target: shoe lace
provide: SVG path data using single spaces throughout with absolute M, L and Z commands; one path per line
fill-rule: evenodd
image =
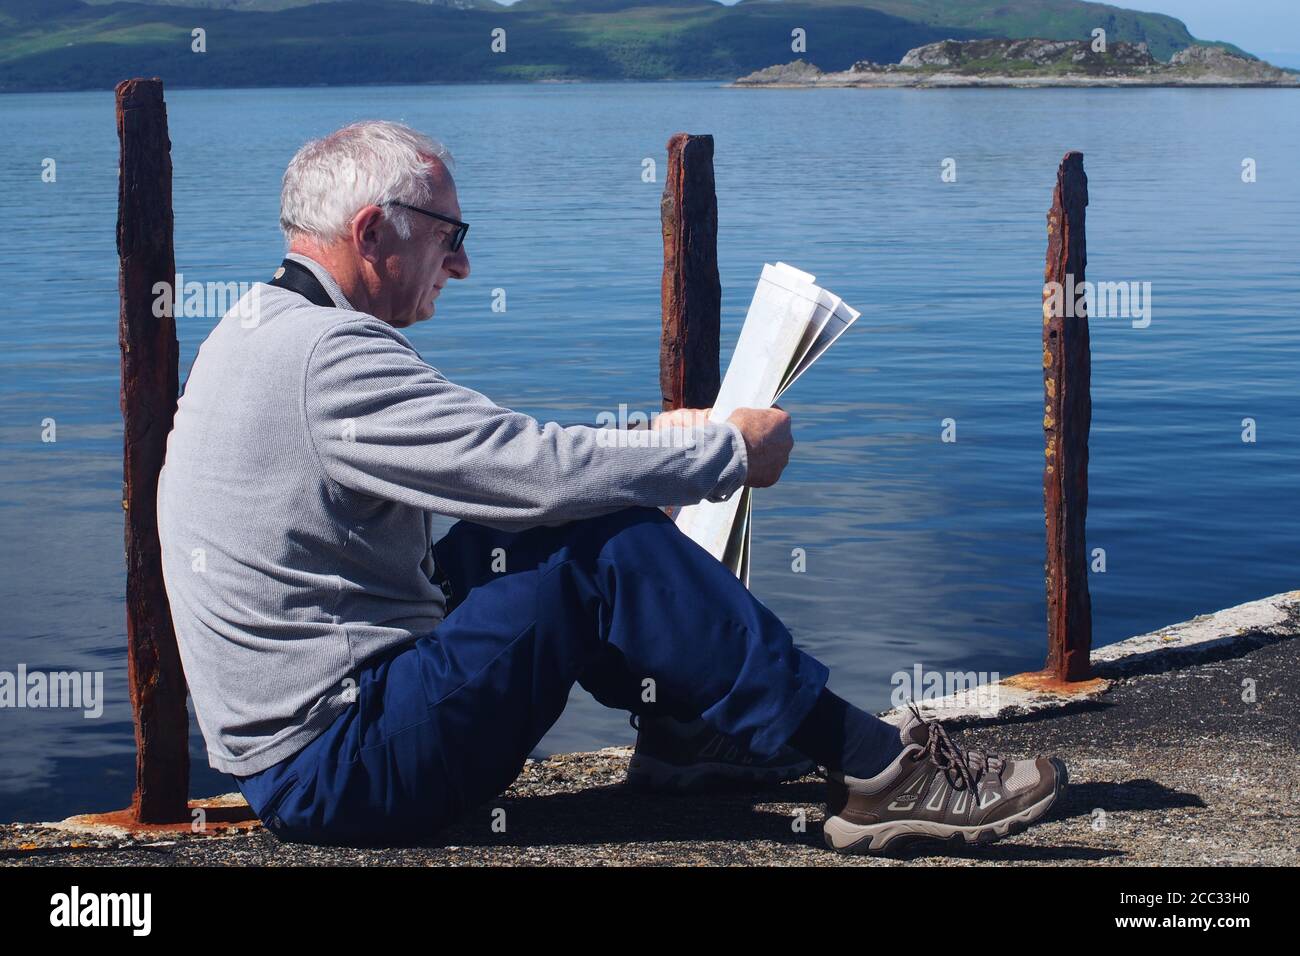
M 968 787 L 973 793 L 977 790 L 979 782 L 985 775 L 992 774 L 1000 777 L 1006 765 L 1006 761 L 998 755 L 978 750 L 964 750 L 950 740 L 946 731 L 938 721 L 927 721 L 913 703 L 908 706 L 919 720 L 927 724 L 928 738 L 923 753 L 914 758 L 918 760 L 927 757 L 941 769 L 954 789 L 959 790 Z

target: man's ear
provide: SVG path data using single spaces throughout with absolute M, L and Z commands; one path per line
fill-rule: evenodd
M 382 242 L 383 230 L 387 228 L 383 209 L 375 204 L 363 208 L 353 217 L 351 225 L 351 240 L 359 256 L 367 261 L 374 262 L 382 258 L 380 247 Z

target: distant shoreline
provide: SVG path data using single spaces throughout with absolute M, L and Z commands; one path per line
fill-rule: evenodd
M 951 90 L 960 89 L 1068 89 L 1109 88 L 1190 89 L 1300 89 L 1300 80 L 1289 82 L 1270 82 L 1221 80 L 1199 82 L 1130 78 L 1048 77 L 1032 78 L 1005 76 L 981 77 L 957 76 L 937 76 L 925 79 L 911 78 L 898 82 L 857 79 L 838 80 L 839 74 L 824 74 L 818 81 L 752 82 L 734 81 L 724 85 L 728 88 L 747 89 L 816 89 L 820 88 L 903 89 Z
M 568 77 L 445 79 L 332 83 L 323 82 L 251 83 L 247 85 L 195 84 L 163 78 L 166 90 L 315 89 L 400 87 L 448 87 L 518 85 L 672 84 L 677 83 L 715 84 L 722 89 L 755 88 L 793 89 L 810 88 L 989 89 L 1032 88 L 1300 88 L 1300 71 L 1285 70 L 1251 57 L 1238 56 L 1217 47 L 1194 45 L 1176 53 L 1168 63 L 1154 58 L 1145 43 L 1116 42 L 1099 54 L 1087 41 L 1025 39 L 943 40 L 909 50 L 898 63 L 879 64 L 865 59 L 842 71 L 827 72 L 801 59 L 764 68 L 743 76 L 708 75 L 665 78 Z M 111 92 L 112 88 L 91 83 L 32 87 L 0 84 L 0 93 Z
M 1087 41 L 991 38 L 978 40 L 944 40 L 909 50 L 898 63 L 882 64 L 862 59 L 843 71 L 825 72 L 812 63 L 800 59 L 768 67 L 736 79 L 731 86 L 763 88 L 891 88 L 920 89 L 991 88 L 1300 88 L 1300 76 L 1249 56 L 1240 56 L 1216 46 L 1194 45 L 1178 52 L 1167 62 L 1155 59 L 1146 43 L 1101 43 L 1096 47 Z
M 447 80 L 424 82 L 399 82 L 387 81 L 371 83 L 249 85 L 245 86 L 198 86 L 167 83 L 164 76 L 165 89 L 168 93 L 297 90 L 516 86 L 660 85 L 687 84 L 708 85 L 718 89 L 824 89 L 847 88 L 882 89 L 935 89 L 940 90 L 1024 88 L 1028 89 L 1125 88 L 1129 87 L 1201 89 L 1248 88 L 1289 89 L 1300 88 L 1300 78 L 1294 83 L 1250 83 L 1238 82 L 1204 83 L 1145 82 L 1027 83 L 1024 78 L 1007 77 L 1005 83 L 996 82 L 999 78 L 982 78 L 985 82 L 973 83 L 970 77 L 960 77 L 964 82 L 949 84 L 842 82 L 805 82 L 801 81 L 750 83 L 722 78 L 555 80 Z M 39 89 L 0 88 L 0 96 L 91 94 L 114 95 L 111 87 L 58 87 Z M 829 79 L 836 74 L 823 74 Z
M 167 92 L 289 90 L 461 87 L 480 86 L 512 86 L 643 85 L 685 83 L 709 84 L 721 88 L 733 85 L 724 77 L 657 79 L 632 79 L 616 78 L 588 79 L 550 78 L 534 80 L 508 79 L 468 80 L 404 81 L 385 80 L 368 83 L 351 81 L 344 83 L 300 83 L 232 85 L 196 85 L 168 82 L 164 75 L 164 87 Z M 32 88 L 0 87 L 0 95 L 28 95 L 98 93 L 113 96 L 114 86 L 79 86 Z M 122 79 L 131 78 L 123 74 Z
M 65 0 L 43 5 L 0 0 L 0 92 L 60 92 L 109 89 L 126 77 L 162 77 L 169 89 L 273 88 L 406 83 L 673 81 L 694 78 L 728 83 L 783 56 L 805 55 L 795 37 L 810 38 L 826 70 L 852 70 L 869 61 L 901 65 L 916 52 L 940 47 L 924 64 L 947 71 L 943 50 L 951 43 L 972 45 L 953 72 L 1020 75 L 1021 69 L 1003 63 L 1016 58 L 1048 72 L 1117 73 L 1163 68 L 1191 50 L 1214 50 L 1189 63 L 1193 70 L 1240 80 L 1250 77 L 1222 68 L 1213 56 L 1233 58 L 1239 67 L 1257 58 L 1228 41 L 1197 38 L 1178 17 L 1112 7 L 1107 15 L 1084 0 L 1035 0 L 1031 3 L 975 4 L 944 0 L 915 4 L 879 0 L 845 3 L 720 3 L 713 0 L 542 0 L 502 7 L 492 0 L 426 0 L 422 2 L 336 3 L 323 0 L 143 0 L 121 4 L 104 0 Z M 1049 51 L 1060 46 L 1075 48 L 1062 58 Z
M 631 79 L 619 78 L 597 79 L 434 79 L 423 81 L 385 79 L 371 83 L 348 82 L 344 83 L 249 83 L 245 86 L 215 85 L 196 86 L 191 83 L 169 82 L 167 77 L 162 77 L 162 84 L 167 92 L 210 90 L 214 91 L 247 90 L 376 90 L 383 87 L 403 88 L 412 87 L 458 86 L 603 86 L 666 85 L 670 83 L 706 83 L 718 87 L 732 86 L 729 77 L 677 77 L 670 79 Z M 24 87 L 0 86 L 0 96 L 28 96 L 38 94 L 68 94 L 72 92 L 96 92 L 113 96 L 113 86 L 68 86 Z M 146 71 L 140 74 L 157 78 L 157 73 L 150 74 Z M 130 75 L 122 74 L 121 79 L 131 79 Z

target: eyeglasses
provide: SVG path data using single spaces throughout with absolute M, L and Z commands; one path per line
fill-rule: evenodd
M 449 251 L 454 253 L 460 249 L 469 227 L 466 223 L 453 218 L 398 201 L 392 200 L 381 204 L 386 206 L 393 205 L 408 209 L 456 226 L 456 230 L 452 237 Z

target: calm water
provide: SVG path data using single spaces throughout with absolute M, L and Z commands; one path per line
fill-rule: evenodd
M 867 707 L 887 707 L 892 673 L 914 667 L 1016 672 L 1041 666 L 1044 650 L 1040 301 L 1046 215 L 1057 162 L 1066 148 L 1084 149 L 1090 182 L 1089 278 L 1153 283 L 1152 325 L 1136 330 L 1127 319 L 1095 319 L 1089 546 L 1106 548 L 1107 573 L 1092 575 L 1096 644 L 1108 643 L 1201 613 L 1300 586 L 1295 460 L 1300 446 L 1297 226 L 1300 216 L 1298 101 L 1294 91 L 740 91 L 702 84 L 615 85 L 169 92 L 175 174 L 176 264 L 187 280 L 250 281 L 268 277 L 283 252 L 276 226 L 279 176 L 302 141 L 365 115 L 404 120 L 445 140 L 454 151 L 473 274 L 443 292 L 435 319 L 408 333 L 427 360 L 452 378 L 539 418 L 586 423 L 621 403 L 656 410 L 661 181 L 642 183 L 642 159 L 662 160 L 667 137 L 679 130 L 715 135 L 725 356 L 729 355 L 763 261 L 784 260 L 809 272 L 864 313 L 856 328 L 782 400 L 796 422 L 797 453 L 781 484 L 757 494 L 752 588 L 831 669 L 833 688 Z M 66 710 L 0 710 L 0 819 L 46 819 L 129 802 L 135 754 L 125 673 L 115 222 L 117 149 L 110 93 L 0 96 L 0 264 L 7 296 L 0 331 L 0 596 L 0 670 L 102 670 L 107 704 L 99 720 Z M 540 747 L 546 753 L 629 741 L 625 715 L 605 710 L 577 689 L 570 709 Z M 233 780 L 211 770 L 192 722 L 193 794 L 233 790 Z M 217 317 L 179 319 L 182 377 Z M 492 289 L 507 289 L 509 312 L 490 312 Z M 791 573 L 792 548 L 807 549 L 807 573 Z M 957 160 L 957 183 L 939 181 L 943 158 Z M 1243 157 L 1258 162 L 1258 182 L 1240 181 Z M 957 420 L 957 442 L 940 442 L 942 419 Z M 56 419 L 58 442 L 41 442 L 42 419 Z M 57 160 L 57 183 L 40 181 L 44 158 Z M 1240 440 L 1244 417 L 1257 420 L 1258 441 Z

